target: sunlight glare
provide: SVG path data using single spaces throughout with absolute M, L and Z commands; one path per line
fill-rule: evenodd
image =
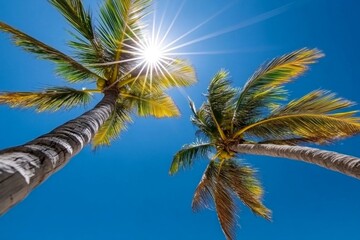
M 154 66 L 158 65 L 159 62 L 164 56 L 160 46 L 159 45 L 155 43 L 150 43 L 152 44 L 148 44 L 141 52 L 141 55 L 143 59 L 146 63 L 147 64 L 153 67 Z

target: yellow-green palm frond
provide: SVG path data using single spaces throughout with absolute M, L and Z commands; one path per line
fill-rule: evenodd
M 100 39 L 108 52 L 113 56 L 113 61 L 118 61 L 121 56 L 121 51 L 124 50 L 124 43 L 133 40 L 137 41 L 137 38 L 140 38 L 140 31 L 143 27 L 139 21 L 148 13 L 147 9 L 149 5 L 150 0 L 106 0 L 100 10 L 100 25 L 98 29 Z
M 79 63 L 75 60 L 63 53 L 30 36 L 4 23 L 0 22 L 0 31 L 2 31 L 10 34 L 15 44 L 21 47 L 25 50 L 29 52 L 33 53 L 39 56 L 40 58 L 50 60 L 56 63 L 57 67 L 56 72 L 70 82 L 74 82 L 91 79 L 98 79 L 102 77 L 95 73 L 90 70 Z
M 259 182 L 255 177 L 255 170 L 247 166 L 242 166 L 238 164 L 235 160 L 231 160 L 223 163 L 221 174 L 223 175 L 222 177 L 226 183 L 239 199 L 247 206 L 251 209 L 253 213 L 269 220 L 271 219 L 271 211 L 264 206 L 262 202 L 263 190 Z
M 324 55 L 318 49 L 308 49 L 304 48 L 299 50 L 298 50 L 274 59 L 268 63 L 264 64 L 248 81 L 242 89 L 236 104 L 236 107 L 233 116 L 232 128 L 237 126 L 241 127 L 257 120 L 258 116 L 264 113 L 264 110 L 271 110 L 278 105 L 275 103 L 281 100 L 285 100 L 287 96 L 287 92 L 282 87 L 282 85 L 287 83 L 300 76 L 308 69 L 308 65 L 317 62 L 315 61 Z
M 340 111 L 353 105 L 353 103 L 347 100 L 341 98 L 337 98 L 336 95 L 326 91 L 314 91 L 297 100 L 294 100 L 285 106 L 274 110 L 270 116 L 253 124 L 247 126 L 237 132 L 234 136 L 238 137 L 242 135 L 246 137 L 258 139 L 260 141 L 298 141 L 318 143 L 327 143 L 342 138 L 352 136 L 360 132 L 360 119 L 355 116 L 356 111 Z
M 170 97 L 164 93 L 149 94 L 143 95 L 145 94 L 127 93 L 122 93 L 119 95 L 125 98 L 124 99 L 131 102 L 133 106 L 137 109 L 137 114 L 140 116 L 153 116 L 157 118 L 172 117 L 179 116 L 180 113 L 177 107 L 171 97 Z
M 191 64 L 184 60 L 177 59 L 167 63 L 163 63 L 163 67 L 158 67 L 153 70 L 151 76 L 144 69 L 141 73 L 139 68 L 132 71 L 127 77 L 127 78 L 119 82 L 119 86 L 123 86 L 128 84 L 131 85 L 131 88 L 135 87 L 139 87 L 145 90 L 151 91 L 156 90 L 166 90 L 175 87 L 185 87 L 193 85 L 197 82 L 195 71 Z M 145 84 L 148 87 L 144 87 Z
M 75 30 L 88 40 L 92 42 L 95 40 L 95 34 L 91 16 L 90 12 L 85 10 L 83 5 L 82 0 L 49 0 L 50 3 L 56 7 L 71 25 Z
M 354 106 L 354 103 L 345 99 L 341 98 L 337 98 L 335 94 L 328 91 L 321 90 L 317 90 L 309 93 L 305 95 L 299 99 L 294 100 L 290 102 L 286 105 L 273 110 L 270 116 L 280 116 L 286 114 L 306 113 L 327 114 L 335 111 L 344 109 L 349 107 Z M 344 114 L 351 114 L 348 116 L 351 116 L 357 112 L 352 111 L 341 113 Z
M 103 75 L 106 69 L 105 67 L 101 66 L 97 66 L 98 63 L 106 62 L 105 54 L 98 38 L 97 32 L 92 20 L 92 17 L 89 11 L 85 10 L 83 5 L 82 0 L 50 0 L 50 3 L 55 6 L 66 19 L 77 33 L 71 33 L 75 40 L 69 41 L 69 46 L 73 48 L 74 52 L 74 57 L 76 58 L 83 64 L 101 75 Z
M 176 59 L 166 64 L 164 62 L 163 68 L 164 69 L 160 68 L 155 71 L 153 83 L 154 85 L 158 85 L 165 89 L 176 87 L 185 87 L 193 85 L 197 82 L 195 71 L 191 64 L 184 60 Z
M 132 122 L 132 120 L 130 116 L 130 112 L 127 110 L 127 106 L 126 106 L 120 102 L 118 102 L 115 107 L 115 109 L 105 123 L 101 126 L 99 130 L 95 135 L 92 141 L 93 148 L 95 148 L 101 146 L 110 145 L 111 141 L 115 139 L 119 136 L 120 132 L 126 130 L 126 128 L 127 124 Z
M 34 107 L 40 112 L 48 110 L 52 111 L 56 111 L 62 108 L 67 109 L 80 105 L 84 105 L 88 103 L 91 99 L 91 93 L 84 90 L 77 90 L 72 88 L 64 87 L 54 87 L 52 88 L 48 88 L 41 92 L 8 92 L 0 93 L 0 104 L 7 104 L 13 107 L 27 108 Z
M 206 158 L 210 152 L 213 148 L 213 144 L 206 142 L 199 141 L 190 144 L 184 145 L 181 150 L 176 153 L 171 164 L 169 172 L 172 175 L 176 173 L 177 173 L 180 168 L 186 168 L 192 166 L 193 163 L 196 158 Z
M 341 114 L 327 114 L 297 113 L 299 114 L 294 114 L 271 117 L 253 124 L 244 128 L 235 134 L 235 137 L 242 135 L 246 139 L 257 139 L 258 141 L 275 140 L 284 140 L 296 138 L 304 138 L 309 141 L 312 140 L 316 143 L 322 143 L 339 139 L 355 135 L 360 133 L 360 122 L 358 118 L 344 116 Z
M 210 123 L 209 125 L 215 125 L 218 133 L 221 139 L 226 139 L 225 131 L 224 131 L 223 127 L 230 123 L 224 117 L 228 116 L 227 112 L 231 109 L 233 99 L 237 92 L 237 90 L 231 87 L 228 78 L 228 72 L 221 70 L 213 77 L 208 88 L 208 92 L 206 96 L 208 101 L 203 104 L 198 113 L 199 117 L 202 114 L 204 118 L 205 122 Z

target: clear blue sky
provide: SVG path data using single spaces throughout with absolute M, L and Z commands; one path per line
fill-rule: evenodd
M 187 101 L 178 91 L 170 91 L 182 112 L 182 117 L 175 119 L 139 119 L 110 147 L 94 152 L 88 147 L 75 157 L 66 167 L 46 181 L 21 203 L 0 218 L 0 234 L 2 240 L 45 239 L 57 240 L 100 239 L 171 240 L 224 239 L 215 212 L 209 211 L 193 214 L 190 206 L 193 193 L 206 165 L 205 161 L 198 162 L 191 171 L 184 171 L 173 177 L 167 176 L 168 168 L 174 153 L 184 144 L 194 140 L 194 129 L 189 120 L 190 113 Z M 317 47 L 327 55 L 304 76 L 288 86 L 293 98 L 319 88 L 335 91 L 341 96 L 360 103 L 359 85 L 360 75 L 360 27 L 360 3 L 353 0 L 235 0 L 187 0 L 168 38 L 174 39 L 208 18 L 229 3 L 233 3 L 229 9 L 183 40 L 185 42 L 244 22 L 256 24 L 186 47 L 181 51 L 233 51 L 233 54 L 185 56 L 196 68 L 199 81 L 197 85 L 186 90 L 189 95 L 199 105 L 212 75 L 221 68 L 229 69 L 234 85 L 241 86 L 263 61 L 302 47 Z M 301 162 L 265 157 L 244 156 L 247 162 L 259 170 L 259 176 L 266 190 L 265 204 L 273 210 L 273 223 L 254 216 L 246 207 L 241 207 L 238 239 L 311 240 L 359 239 L 360 209 L 360 181 Z M 66 52 L 65 42 L 69 38 L 65 30 L 69 29 L 63 18 L 45 1 L 2 0 L 0 11 L 0 19 Z M 64 84 L 64 81 L 54 76 L 52 64 L 35 58 L 10 44 L 8 37 L 0 34 L 0 91 L 18 91 L 35 90 L 44 86 Z M 18 145 L 46 132 L 85 111 L 81 109 L 64 112 L 37 114 L 30 110 L 11 109 L 6 106 L 0 106 L 0 148 Z M 360 157 L 359 136 L 325 148 Z M 164 25 L 168 26 L 183 0 L 155 0 L 160 15 L 168 4 Z M 261 19 L 256 16 L 286 5 L 285 12 L 264 21 L 252 21 Z M 96 11 L 101 0 L 89 1 L 85 1 Z

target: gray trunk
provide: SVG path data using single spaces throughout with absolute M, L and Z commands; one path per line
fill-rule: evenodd
M 10 208 L 26 197 L 34 188 L 40 184 L 51 175 L 61 168 L 88 143 L 89 143 L 102 124 L 107 120 L 114 109 L 117 96 L 117 91 L 108 91 L 100 102 L 91 110 L 78 117 L 60 126 L 47 134 L 41 136 L 23 145 L 10 148 L 0 151 L 0 215 L 4 213 Z
M 230 148 L 236 152 L 241 153 L 259 155 L 263 155 L 275 157 L 288 158 L 294 160 L 300 160 L 309 163 L 315 164 L 328 169 L 340 172 L 340 173 L 360 179 L 360 158 L 359 158 L 330 151 L 322 150 L 314 148 L 298 146 L 279 145 L 271 144 L 240 144 Z

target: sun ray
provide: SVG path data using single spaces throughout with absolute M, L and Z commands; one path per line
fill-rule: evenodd
M 161 40 L 159 45 L 162 45 L 165 40 L 167 37 L 167 36 L 171 30 L 182 10 L 186 2 L 186 0 L 183 0 L 179 8 L 172 21 L 162 39 L 163 40 Z
M 86 66 L 92 67 L 93 66 L 104 66 L 117 65 L 115 64 L 130 62 L 140 60 L 143 58 L 141 57 L 137 57 L 135 58 L 131 58 L 123 60 L 116 61 L 110 62 L 101 63 L 87 64 Z
M 144 63 L 143 62 L 142 67 L 138 74 L 131 85 L 132 88 L 133 86 L 137 81 L 140 76 L 145 68 L 146 68 L 147 65 Z
M 227 54 L 232 54 L 238 52 L 245 52 L 241 50 L 232 50 L 230 51 L 212 51 L 194 52 L 174 52 L 164 53 L 164 56 L 176 56 L 199 55 L 210 55 Z
M 189 35 L 197 30 L 215 18 L 224 12 L 231 7 L 234 3 L 230 3 L 210 17 L 193 28 L 187 32 L 171 42 L 164 47 L 166 49 L 170 47 L 174 44 L 176 43 L 185 37 Z
M 159 39 L 163 23 L 164 23 L 165 13 L 166 13 L 168 8 L 168 3 L 169 3 L 167 0 L 165 7 L 165 8 L 162 15 L 157 31 L 156 37 L 155 38 L 155 42 L 159 42 Z
M 163 52 L 170 52 L 178 49 L 181 48 L 206 40 L 228 33 L 247 27 L 251 26 L 255 24 L 266 20 L 276 16 L 286 11 L 293 4 L 291 3 L 280 7 L 261 14 L 242 22 L 238 24 L 224 29 L 198 38 L 179 45 L 167 49 Z

